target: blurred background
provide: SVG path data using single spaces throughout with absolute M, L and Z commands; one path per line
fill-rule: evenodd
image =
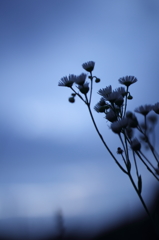
M 128 75 L 134 75 L 139 80 L 130 88 L 133 100 L 128 103 L 128 110 L 132 110 L 143 104 L 153 104 L 158 102 L 159 74 L 159 0 L 34 0 L 0 0 L 0 7 L 0 63 L 1 67 L 0 76 L 0 204 L 0 233 L 13 236 L 20 239 L 24 235 L 30 238 L 56 233 L 57 214 L 61 211 L 66 231 L 78 227 L 77 231 L 91 230 L 92 235 L 97 233 L 103 226 L 108 229 L 119 222 L 132 220 L 137 214 L 146 214 L 128 178 L 121 171 L 106 151 L 96 133 L 85 105 L 77 97 L 74 105 L 68 102 L 71 92 L 69 88 L 58 87 L 58 83 L 61 78 L 70 74 L 79 74 L 83 72 L 82 63 L 89 61 L 95 61 L 94 75 L 101 78 L 101 82 L 94 85 L 92 107 L 99 101 L 100 97 L 96 92 L 101 88 L 111 85 L 115 88 L 119 87 L 118 78 Z M 95 119 L 109 146 L 115 155 L 119 142 L 109 128 L 109 124 L 102 114 L 98 114 L 93 110 Z M 143 166 L 139 163 L 141 173 L 143 177 L 143 197 L 150 208 L 156 186 L 156 182 Z

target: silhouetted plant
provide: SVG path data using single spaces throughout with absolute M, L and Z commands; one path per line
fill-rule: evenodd
M 141 160 L 142 162 L 157 181 L 159 181 L 158 174 L 159 176 L 159 155 L 154 147 L 155 141 L 155 133 L 154 129 L 157 122 L 157 114 L 159 114 L 159 102 L 153 105 L 146 105 L 140 106 L 134 110 L 143 116 L 143 123 L 140 124 L 134 112 L 127 111 L 127 107 L 128 101 L 133 99 L 133 98 L 130 92 L 130 86 L 137 82 L 137 78 L 133 76 L 129 76 L 123 77 L 118 80 L 123 86 L 113 90 L 111 85 L 99 90 L 98 93 L 101 97 L 98 103 L 95 105 L 94 110 L 98 113 L 102 113 L 109 122 L 112 132 L 116 134 L 120 141 L 120 145 L 117 149 L 117 154 L 122 158 L 123 164 L 122 164 L 109 148 L 107 143 L 100 132 L 95 121 L 91 108 L 91 103 L 93 86 L 93 82 L 100 83 L 100 79 L 92 74 L 96 62 L 90 61 L 82 64 L 83 69 L 87 71 L 90 75 L 83 73 L 78 76 L 74 75 L 69 75 L 68 77 L 64 77 L 60 80 L 58 85 L 70 88 L 72 91 L 71 97 L 69 97 L 69 102 L 74 104 L 76 96 L 82 100 L 88 109 L 92 121 L 97 133 L 105 147 L 123 173 L 127 175 L 131 182 L 145 210 L 152 221 L 153 225 L 157 225 L 154 222 L 142 196 L 142 177 L 139 172 L 137 159 Z M 142 144 L 149 150 L 150 150 L 155 161 L 155 164 L 146 157 L 142 149 Z M 137 181 L 135 181 L 131 171 L 132 165 L 135 167 Z M 150 115 L 153 110 L 154 114 Z M 131 150 L 132 154 L 129 154 Z M 139 133 L 139 136 L 136 134 Z M 159 222 L 158 225 L 159 230 Z

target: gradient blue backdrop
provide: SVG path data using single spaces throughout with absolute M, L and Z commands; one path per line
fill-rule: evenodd
M 120 171 L 104 148 L 99 140 L 84 104 L 79 99 L 72 105 L 67 101 L 71 93 L 69 89 L 56 86 L 61 77 L 71 74 L 79 74 L 83 72 L 81 64 L 92 59 L 96 63 L 94 73 L 103 80 L 94 86 L 93 107 L 99 99 L 98 90 L 111 84 L 114 88 L 119 86 L 118 79 L 126 75 L 135 75 L 139 81 L 131 87 L 131 93 L 134 98 L 129 104 L 128 110 L 132 110 L 142 104 L 153 104 L 158 101 L 159 77 L 159 0 L 46 0 L 0 0 L 0 63 L 1 67 L 0 76 L 0 110 L 1 114 L 0 123 L 0 231 L 14 233 L 20 236 L 19 228 L 30 236 L 50 232 L 56 229 L 54 218 L 58 209 L 62 210 L 66 230 L 72 227 L 74 222 L 81 230 L 86 227 L 97 230 L 102 224 L 108 227 L 127 217 L 131 218 L 138 212 L 144 212 L 134 190 L 126 176 Z M 115 154 L 119 144 L 109 128 L 109 125 L 101 114 L 94 113 L 95 118 L 109 146 Z M 140 167 L 144 182 L 143 193 L 149 207 L 152 199 L 155 182 L 145 169 Z

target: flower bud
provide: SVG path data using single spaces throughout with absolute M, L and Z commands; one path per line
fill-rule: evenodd
M 121 95 L 115 100 L 115 104 L 118 106 L 121 106 L 122 105 L 124 100 L 122 95 Z
M 131 119 L 133 117 L 133 113 L 131 111 L 127 111 L 126 113 L 126 117 Z
M 158 119 L 156 115 L 149 115 L 147 118 L 149 122 L 153 123 L 151 124 L 156 124 L 158 120 Z
M 130 92 L 127 98 L 128 100 L 132 100 L 133 98 L 130 94 Z
M 111 124 L 111 128 L 114 133 L 119 134 L 122 130 L 122 129 L 127 127 L 128 123 L 128 119 L 124 118 L 123 119 L 116 121 Z
M 155 167 L 155 171 L 156 175 L 159 175 L 159 165 L 156 169 Z
M 141 176 L 142 175 L 138 176 L 138 190 L 141 195 L 142 189 L 142 180 Z
M 73 97 L 69 97 L 69 99 L 68 99 L 70 103 L 74 103 L 75 102 L 75 98 Z
M 88 87 L 89 84 L 88 83 L 84 83 L 83 86 L 80 86 L 79 84 L 78 89 L 79 89 L 81 93 L 86 94 L 87 94 L 89 90 L 89 85 Z
M 95 62 L 93 61 L 88 61 L 90 62 L 83 63 L 82 66 L 86 71 L 91 72 L 93 71 L 95 64 Z
M 95 81 L 97 83 L 99 83 L 101 81 L 100 78 L 96 78 Z
M 141 147 L 141 145 L 137 138 L 134 138 L 131 143 L 131 146 L 132 150 L 136 151 L 140 151 Z
M 117 149 L 117 154 L 122 154 L 123 152 L 123 151 L 119 146 Z
M 110 109 L 110 111 L 106 113 L 106 117 L 105 117 L 108 121 L 113 122 L 117 121 L 117 117 L 113 110 Z

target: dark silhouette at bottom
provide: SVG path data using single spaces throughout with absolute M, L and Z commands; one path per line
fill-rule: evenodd
M 67 233 L 67 229 L 64 228 L 64 224 L 61 211 L 58 212 L 57 217 L 57 230 L 58 234 L 57 234 L 56 238 L 55 235 L 42 237 L 40 238 L 36 238 L 36 240 L 74 240 L 78 239 L 83 240 L 119 240 L 119 239 L 124 240 L 155 240 L 159 240 L 159 190 L 157 194 L 156 192 L 156 197 L 154 198 L 154 202 L 151 207 L 151 211 L 153 218 L 157 219 L 158 216 L 158 223 L 156 220 L 156 231 L 155 231 L 150 219 L 148 217 L 138 216 L 135 220 L 130 222 L 130 220 L 121 224 L 116 225 L 116 226 L 111 229 L 107 230 L 103 230 L 95 236 L 91 237 L 89 237 L 89 233 L 88 231 L 85 235 L 84 233 L 80 235 L 73 231 L 69 233 Z M 9 238 L 0 235 L 0 240 L 18 240 L 14 238 Z M 23 240 L 31 240 L 31 238 L 27 239 L 25 235 L 22 239 Z

